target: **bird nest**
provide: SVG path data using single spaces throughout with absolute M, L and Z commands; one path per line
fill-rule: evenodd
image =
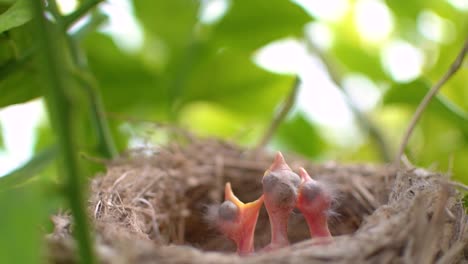
M 122 157 L 108 164 L 106 174 L 96 176 L 90 183 L 88 206 L 89 216 L 94 225 L 96 251 L 102 263 L 300 263 L 304 262 L 311 263 L 451 263 L 465 261 L 464 253 L 467 237 L 465 225 L 467 221 L 460 195 L 443 175 L 416 168 L 398 170 L 392 166 L 356 165 L 342 165 L 335 163 L 316 164 L 299 157 L 286 154 L 286 159 L 293 171 L 302 165 L 317 180 L 326 182 L 334 188 L 338 196 L 329 225 L 335 241 L 328 244 L 318 243 L 310 238 L 306 222 L 300 212 L 294 211 L 289 220 L 289 236 L 291 246 L 268 253 L 259 253 L 246 257 L 240 257 L 235 254 L 235 244 L 218 233 L 204 218 L 208 205 L 222 203 L 224 192 L 224 183 L 231 182 L 235 194 L 243 201 L 252 201 L 258 198 L 262 191 L 261 180 L 264 172 L 272 162 L 272 153 L 246 150 L 229 143 L 212 139 L 201 139 L 188 136 L 184 140 L 161 147 L 146 147 L 129 151 Z M 53 216 L 56 231 L 47 237 L 49 260 L 54 263 L 74 263 L 76 246 L 70 235 L 70 219 L 64 215 Z M 261 248 L 270 242 L 270 230 L 267 212 L 261 209 L 255 233 L 255 248 Z

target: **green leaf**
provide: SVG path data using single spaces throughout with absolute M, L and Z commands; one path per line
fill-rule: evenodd
M 27 163 L 8 174 L 0 177 L 0 191 L 21 185 L 34 177 L 53 161 L 57 157 L 57 152 L 55 147 L 50 147 L 38 153 L 30 160 Z
M 3 6 L 3 4 L 7 5 L 8 4 L 12 4 L 16 2 L 18 0 L 0 0 L 0 4 L 2 4 Z
M 0 107 L 26 102 L 42 95 L 42 86 L 44 82 L 38 71 L 38 67 L 34 62 L 35 57 L 34 55 L 36 44 L 30 31 L 29 24 L 15 28 L 9 31 L 5 35 L 5 41 L 0 41 Z
M 375 81 L 387 80 L 388 78 L 381 65 L 380 56 L 380 52 L 378 48 L 370 46 L 366 43 L 360 40 L 354 28 L 349 26 L 353 21 L 347 21 L 335 26 L 334 30 L 336 38 L 332 47 L 327 54 L 338 62 L 337 66 L 342 66 L 343 69 L 338 68 L 338 70 L 342 70 L 345 72 L 356 72 L 364 74 Z
M 26 23 L 31 20 L 32 16 L 29 6 L 26 0 L 18 0 L 6 11 L 0 15 L 0 33 L 2 33 L 13 28 L 20 26 Z
M 197 21 L 199 5 L 199 1 L 193 0 L 173 0 L 169 1 L 165 0 L 135 0 L 133 1 L 135 13 L 139 20 L 143 23 L 145 30 L 147 30 L 153 35 L 149 36 L 161 39 L 170 54 L 174 51 L 179 51 L 186 47 L 192 37 L 192 32 Z
M 303 113 L 297 113 L 290 119 L 286 120 L 282 123 L 273 139 L 273 143 L 282 149 L 289 149 L 294 151 L 307 157 L 316 157 L 323 153 L 326 145 L 316 126 L 308 120 L 306 118 Z
M 0 210 L 3 214 L 0 218 L 0 232 L 1 236 L 0 243 L 0 263 L 14 263 L 35 264 L 43 263 L 43 253 L 41 249 L 43 245 L 43 235 L 41 231 L 41 227 L 45 221 L 46 217 L 45 212 L 45 200 L 37 184 L 33 184 L 12 190 L 0 191 Z
M 211 102 L 219 104 L 230 111 L 239 115 L 248 116 L 252 118 L 269 119 L 272 112 L 277 105 L 288 92 L 294 83 L 294 77 L 274 74 L 263 70 L 253 63 L 249 56 L 231 49 L 226 49 L 219 52 L 203 58 L 195 64 L 187 79 L 184 92 L 182 95 L 182 103 L 187 104 L 191 102 L 200 101 Z
M 226 108 L 220 104 L 205 102 L 195 102 L 186 105 L 181 111 L 179 122 L 182 126 L 187 128 L 201 136 L 212 136 L 222 138 L 232 138 L 236 136 L 238 137 L 240 132 L 248 127 L 248 129 L 255 129 L 255 127 L 250 125 L 248 121 Z
M 453 168 L 453 173 L 454 179 L 463 182 L 464 184 L 468 184 L 468 174 L 466 173 L 468 170 L 468 143 L 465 143 L 465 147 L 461 146 L 459 150 L 453 153 L 449 153 L 454 156 L 453 164 L 454 164 Z M 446 155 L 445 158 L 447 157 Z
M 31 67 L 26 67 L 32 65 L 28 63 L 27 65 L 17 67 L 23 67 L 23 69 L 14 71 L 6 76 L 6 79 L 0 80 L 0 92 L 3 96 L 0 96 L 0 107 L 2 107 L 14 104 L 25 102 L 40 96 L 42 95 L 42 88 L 41 90 L 42 79 L 35 69 Z M 6 65 L 2 65 L 0 69 L 0 73 L 4 67 L 10 67 Z M 14 64 L 18 62 L 12 62 Z
M 385 105 L 394 104 L 405 104 L 416 108 L 429 90 L 430 86 L 428 82 L 422 79 L 419 79 L 409 83 L 399 84 L 395 84 L 385 93 L 383 102 Z M 468 135 L 468 114 L 465 112 L 442 95 L 438 94 L 432 99 L 427 108 L 432 114 L 439 115 L 446 119 L 451 121 L 456 126 L 460 128 Z
M 385 0 L 387 6 L 391 9 L 398 20 L 417 20 L 422 11 L 432 10 L 441 15 L 447 18 L 453 19 L 464 18 L 464 14 L 463 10 L 454 8 L 448 1 L 428 0 L 415 0 L 411 1 L 399 0 Z
M 396 14 L 398 18 L 408 19 L 409 18 L 416 18 L 417 16 L 424 7 L 427 7 L 428 3 L 432 2 L 432 0 L 418 0 L 408 1 L 410 2 L 403 0 L 387 0 L 385 1 L 388 7 Z
M 234 47 L 241 50 L 251 52 L 274 40 L 287 37 L 303 37 L 303 28 L 305 24 L 313 20 L 302 8 L 290 1 L 280 0 L 236 0 L 231 2 L 232 5 L 220 22 L 214 28 L 213 37 L 219 45 L 224 46 Z
M 116 113 L 140 111 L 139 114 L 152 112 L 156 109 L 167 109 L 167 93 L 160 85 L 156 74 L 145 67 L 141 58 L 137 56 L 127 54 L 121 51 L 110 38 L 104 35 L 95 33 L 87 37 L 85 44 L 87 49 L 89 64 L 92 71 L 97 79 L 104 104 L 107 111 Z
M 159 120 L 167 118 L 168 108 L 178 101 L 178 108 L 170 108 L 177 111 L 194 102 L 211 102 L 219 104 L 235 113 L 253 118 L 269 118 L 272 111 L 291 86 L 294 79 L 290 76 L 281 76 L 266 71 L 255 65 L 247 54 L 228 49 L 216 53 L 214 48 L 205 43 L 196 43 L 189 58 L 173 61 L 163 74 L 145 64 L 142 57 L 127 54 L 120 51 L 108 37 L 96 34 L 87 39 L 89 63 L 99 82 L 106 108 L 111 112 L 124 113 L 136 113 L 140 116 L 150 116 Z

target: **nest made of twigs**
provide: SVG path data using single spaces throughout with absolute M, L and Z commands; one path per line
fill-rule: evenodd
M 231 182 L 235 193 L 244 201 L 252 201 L 261 195 L 261 179 L 264 171 L 272 162 L 272 153 L 247 151 L 237 146 L 219 140 L 191 138 L 188 142 L 160 147 L 151 147 L 135 149 L 108 165 L 106 173 L 93 179 L 90 185 L 89 213 L 96 230 L 96 251 L 102 263 L 239 263 L 325 263 L 449 263 L 465 261 L 464 251 L 467 240 L 465 227 L 466 216 L 458 193 L 442 175 L 419 169 L 406 169 L 398 171 L 392 166 L 321 164 L 313 164 L 301 158 L 286 155 L 286 160 L 294 170 L 303 165 L 315 179 L 325 181 L 337 191 L 338 197 L 330 223 L 330 229 L 335 238 L 333 243 L 319 246 L 310 239 L 306 223 L 301 214 L 295 211 L 289 220 L 289 237 L 292 243 L 290 247 L 266 254 L 260 253 L 240 259 L 234 252 L 234 244 L 219 234 L 203 219 L 207 205 L 222 202 L 225 182 Z M 55 215 L 56 231 L 48 237 L 49 259 L 56 263 L 69 263 L 73 261 L 75 246 L 70 236 L 66 217 Z M 270 236 L 268 216 L 262 208 L 255 233 L 256 248 L 260 248 L 269 242 Z

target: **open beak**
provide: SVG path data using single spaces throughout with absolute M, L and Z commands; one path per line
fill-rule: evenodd
M 234 206 L 233 217 L 226 217 L 224 212 L 220 212 L 220 221 L 219 225 L 222 232 L 236 243 L 237 247 L 237 251 L 239 255 L 248 255 L 254 251 L 254 233 L 259 213 L 264 200 L 263 194 L 259 199 L 252 202 L 244 203 L 237 198 L 233 192 L 230 183 L 226 183 L 225 190 L 225 201 L 222 206 L 229 203 Z

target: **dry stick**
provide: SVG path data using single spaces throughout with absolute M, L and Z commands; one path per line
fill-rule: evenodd
M 449 181 L 445 182 L 444 180 L 444 182 L 453 187 L 459 188 L 466 192 L 468 192 L 468 186 L 463 184 L 459 182 L 451 181 Z
M 435 259 L 437 251 L 433 251 L 432 255 L 427 253 L 436 248 L 441 235 L 440 228 L 444 224 L 445 216 L 444 212 L 449 198 L 449 190 L 447 185 L 442 185 L 441 191 L 435 206 L 432 218 L 428 224 L 428 230 L 423 234 L 421 247 L 417 254 L 415 263 L 433 263 Z M 421 249 L 427 249 L 427 252 L 426 252 Z
M 360 126 L 369 133 L 369 136 L 374 140 L 377 145 L 378 150 L 381 157 L 385 162 L 390 162 L 391 158 L 391 153 L 387 144 L 382 134 L 378 128 L 374 124 L 356 105 L 352 99 L 347 91 L 341 86 L 342 77 L 336 70 L 330 59 L 331 58 L 326 57 L 323 52 L 321 52 L 309 38 L 306 38 L 306 46 L 309 52 L 317 56 L 321 60 L 327 71 L 331 80 L 342 92 L 345 98 L 345 102 L 354 115 L 357 119 Z
M 255 149 L 255 153 L 265 147 L 272 137 L 274 133 L 281 123 L 285 118 L 295 103 L 296 97 L 299 89 L 298 89 L 301 82 L 299 78 L 300 77 L 296 77 L 295 81 L 290 93 L 284 102 L 281 109 L 272 121 L 269 127 L 266 131 L 259 143 Z
M 400 168 L 400 161 L 406 147 L 414 129 L 422 114 L 431 100 L 437 93 L 444 84 L 457 72 L 461 65 L 468 50 L 468 37 L 462 49 L 451 66 L 448 70 L 443 76 L 431 89 L 426 95 L 421 102 L 413 116 L 406 131 L 398 152 L 395 158 L 394 162 L 397 166 L 397 168 Z

